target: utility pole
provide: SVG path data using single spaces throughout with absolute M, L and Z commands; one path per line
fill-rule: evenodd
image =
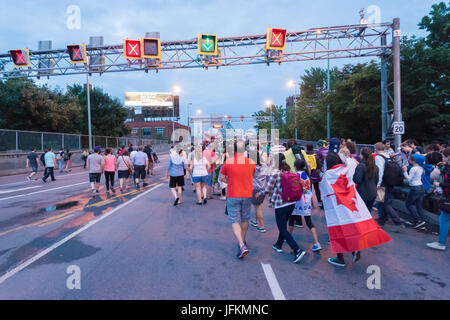
M 387 80 L 388 82 L 387 68 L 387 64 L 388 58 L 386 55 L 386 51 L 384 48 L 381 58 L 381 109 L 382 139 L 383 142 L 386 138 L 389 125 L 388 124 L 388 116 L 387 118 L 388 111 Z M 384 46 L 386 45 L 386 35 L 381 36 L 381 45 Z
M 396 17 L 393 21 L 393 58 L 394 80 L 394 121 L 398 122 L 402 121 L 401 102 L 401 87 L 400 54 L 400 34 L 401 36 L 400 27 L 400 19 Z M 402 137 L 401 134 L 394 132 L 394 140 L 395 148 L 398 148 L 400 146 Z

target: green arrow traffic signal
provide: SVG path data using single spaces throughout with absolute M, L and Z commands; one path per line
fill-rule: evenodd
M 199 34 L 198 37 L 198 54 L 203 55 L 217 55 L 217 37 L 216 35 L 204 34 Z

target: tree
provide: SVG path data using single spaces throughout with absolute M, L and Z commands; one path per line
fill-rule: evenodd
M 427 45 L 433 48 L 444 47 L 448 48 L 448 39 L 450 32 L 450 8 L 443 2 L 439 2 L 441 3 L 432 5 L 432 9 L 429 14 L 431 16 L 424 16 L 421 21 L 418 25 L 420 29 L 426 29 L 429 33 L 426 39 Z M 449 4 L 450 7 L 450 1 Z
M 4 128 L 20 130 L 59 132 L 75 132 L 79 131 L 80 112 L 80 108 L 75 99 L 66 96 L 57 90 L 52 91 L 46 87 L 37 87 L 34 82 L 28 79 L 11 79 L 4 82 L 0 82 L 0 126 Z
M 131 132 L 131 128 L 126 125 L 125 122 L 127 115 L 127 110 L 125 109 L 117 98 L 113 98 L 98 88 L 93 88 L 90 92 L 90 100 L 91 116 L 92 132 L 94 135 L 115 136 L 122 136 L 127 135 Z M 67 86 L 67 94 L 73 97 L 76 97 L 81 108 L 82 119 L 81 124 L 81 130 L 84 134 L 88 134 L 87 91 L 80 85 Z
M 288 138 L 289 136 L 286 126 L 286 109 L 282 106 L 277 106 L 273 105 L 268 107 L 264 110 L 253 113 L 253 117 L 265 116 L 269 116 L 269 117 L 273 115 L 274 121 L 274 128 L 279 130 L 279 138 Z M 271 132 L 271 121 L 257 121 L 257 124 L 253 127 L 258 130 L 262 129 L 266 129 L 268 133 Z

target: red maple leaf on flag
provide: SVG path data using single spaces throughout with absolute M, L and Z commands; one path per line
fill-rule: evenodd
M 338 205 L 344 205 L 348 209 L 353 212 L 358 211 L 355 200 L 356 196 L 355 188 L 353 184 L 348 187 L 348 179 L 346 175 L 340 174 L 338 178 L 334 184 L 330 184 L 335 194 Z

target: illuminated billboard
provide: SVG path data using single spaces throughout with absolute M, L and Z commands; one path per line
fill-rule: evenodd
M 125 106 L 129 106 L 138 107 L 138 106 L 145 107 L 173 107 L 174 103 L 173 100 L 174 96 L 169 92 L 125 92 Z

